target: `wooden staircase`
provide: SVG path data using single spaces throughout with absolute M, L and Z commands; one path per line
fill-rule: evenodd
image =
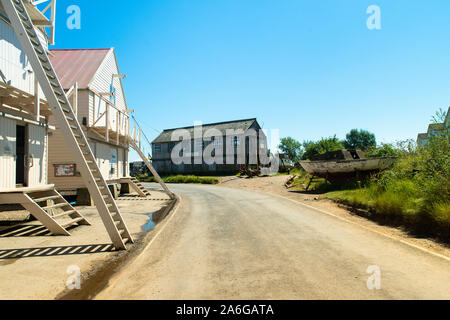
M 21 205 L 27 210 L 47 228 L 52 234 L 70 236 L 70 234 L 66 229 L 69 227 L 84 225 L 90 225 L 90 223 L 75 209 L 55 190 L 53 190 L 24 193 L 23 195 L 24 199 Z
M 71 236 L 67 228 L 91 224 L 54 189 L 54 185 L 48 186 L 44 186 L 32 188 L 23 188 L 0 191 L 0 204 L 5 205 L 12 205 L 19 204 L 29 212 L 47 228 L 52 234 L 56 235 Z M 38 233 L 43 233 L 48 231 L 42 231 Z
M 104 225 L 116 249 L 126 249 L 126 244 L 134 242 L 128 228 L 111 193 L 105 180 L 101 174 L 99 168 L 83 131 L 55 72 L 48 58 L 46 50 L 41 43 L 22 0 L 1 0 L 2 4 L 33 69 L 48 103 L 67 144 L 73 155 L 74 159 L 100 215 Z
M 133 189 L 142 197 L 148 197 L 151 195 L 150 191 L 143 186 L 135 177 L 131 177 L 130 180 L 130 184 Z

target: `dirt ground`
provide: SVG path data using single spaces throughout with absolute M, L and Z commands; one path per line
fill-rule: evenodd
M 323 199 L 317 194 L 304 192 L 286 188 L 285 184 L 292 176 L 284 176 L 259 177 L 250 179 L 237 177 L 228 177 L 222 178 L 220 186 L 234 188 L 266 192 L 284 197 L 324 211 L 340 218 L 360 225 L 363 227 L 421 248 L 450 258 L 450 247 L 444 244 L 437 242 L 433 239 L 419 238 L 409 234 L 400 228 L 396 228 L 388 226 L 383 226 L 354 213 L 347 208 L 333 201 L 327 199 Z
M 104 265 L 125 256 L 139 245 L 139 240 L 155 225 L 149 215 L 157 216 L 170 202 L 168 196 L 158 191 L 151 191 L 151 197 L 144 199 L 140 198 L 136 195 L 125 196 L 118 200 L 118 205 L 135 241 L 134 245 L 129 246 L 129 251 L 116 251 L 113 247 L 105 228 L 95 207 L 77 207 L 78 211 L 93 225 L 71 228 L 71 237 L 53 236 L 47 234 L 36 236 L 31 236 L 26 233 L 18 232 L 10 233 L 11 227 L 4 226 L 0 228 L 0 300 L 54 299 L 67 289 L 66 282 L 80 270 L 82 281 L 88 278 Z M 39 222 L 29 222 L 23 227 L 25 231 L 34 228 L 43 228 Z

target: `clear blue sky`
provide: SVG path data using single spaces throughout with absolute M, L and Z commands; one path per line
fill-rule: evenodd
M 115 47 L 121 72 L 127 75 L 124 84 L 129 106 L 144 126 L 149 138 L 154 139 L 161 129 L 192 125 L 197 119 L 205 123 L 256 117 L 265 129 L 280 129 L 280 137 L 291 136 L 301 141 L 336 135 L 341 138 L 353 128 L 363 128 L 375 132 L 378 142 L 389 142 L 411 138 L 416 139 L 418 133 L 426 131 L 430 119 L 436 110 L 450 106 L 450 0 L 419 1 L 401 0 L 328 0 L 305 1 L 301 0 L 159 0 L 134 1 L 139 5 L 131 6 L 129 1 L 83 0 L 58 0 L 56 48 L 92 48 Z M 72 4 L 80 5 L 82 15 L 81 30 L 68 30 L 66 26 L 67 7 Z M 366 26 L 367 6 L 377 4 L 381 9 L 382 29 L 369 31 Z

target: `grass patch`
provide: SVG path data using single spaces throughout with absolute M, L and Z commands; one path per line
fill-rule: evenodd
M 312 189 L 330 199 L 343 203 L 352 207 L 368 211 L 370 218 L 384 224 L 401 225 L 419 235 L 433 236 L 450 243 L 450 164 L 449 137 L 443 136 L 431 140 L 428 146 L 419 148 L 411 152 L 403 153 L 393 167 L 372 178 L 368 181 L 347 184 L 331 185 L 323 180 L 313 184 Z M 303 178 L 298 181 L 299 185 L 308 179 Z
M 220 182 L 218 178 L 212 177 L 203 177 L 191 175 L 173 175 L 175 176 L 170 176 L 162 177 L 162 178 L 165 183 L 172 184 L 207 184 L 212 185 L 217 184 Z M 137 179 L 141 182 L 157 182 L 156 180 L 152 175 L 151 177 L 147 176 L 138 176 Z
M 402 225 L 418 234 L 433 236 L 443 239 L 448 242 L 450 238 L 450 201 L 443 200 L 431 206 L 430 207 L 423 198 L 411 193 L 412 190 L 406 187 L 395 192 L 388 190 L 381 190 L 374 184 L 367 187 L 351 190 L 346 190 L 334 191 L 326 193 L 325 197 L 350 206 L 355 208 L 368 210 L 372 219 L 383 224 L 398 225 Z M 411 187 L 411 181 L 401 181 L 397 187 L 404 185 Z

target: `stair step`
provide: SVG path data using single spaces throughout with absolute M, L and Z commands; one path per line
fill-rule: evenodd
M 30 39 L 32 43 L 36 46 L 40 46 L 40 42 L 34 39 Z
M 16 9 L 20 11 L 20 12 L 24 12 L 24 8 L 23 10 L 22 6 L 20 6 L 21 2 L 18 0 L 14 0 Z
M 37 53 L 42 55 L 43 53 L 44 55 L 44 51 L 39 48 L 40 47 L 35 47 L 35 49 Z
M 69 227 L 70 226 L 78 223 L 85 220 L 83 217 L 78 218 L 74 219 L 69 222 L 63 224 L 62 227 L 65 228 Z
M 56 219 L 60 217 L 67 216 L 78 212 L 75 210 L 69 210 L 71 211 L 66 211 L 60 214 L 56 215 L 51 218 Z
M 45 201 L 58 199 L 61 197 L 58 195 L 52 195 L 54 196 L 50 196 L 41 198 L 33 199 L 36 203 L 44 202 Z
M 65 206 L 70 206 L 70 204 L 66 203 L 59 203 L 61 204 L 57 204 L 50 206 L 46 207 L 42 207 L 42 209 L 47 210 L 53 209 L 67 207 Z
M 32 25 L 27 22 L 24 22 L 24 24 L 27 30 L 25 30 L 29 33 L 31 33 L 33 29 Z M 33 37 L 30 37 L 30 39 L 34 40 Z
M 22 12 L 19 11 L 18 14 L 23 21 L 27 21 L 29 20 L 28 17 L 27 17 L 23 14 L 23 10 Z M 21 7 L 15 7 L 19 10 L 20 8 Z
M 37 38 L 37 36 L 34 32 L 34 29 L 32 28 L 27 28 L 25 29 L 27 33 L 28 34 L 30 39 Z

